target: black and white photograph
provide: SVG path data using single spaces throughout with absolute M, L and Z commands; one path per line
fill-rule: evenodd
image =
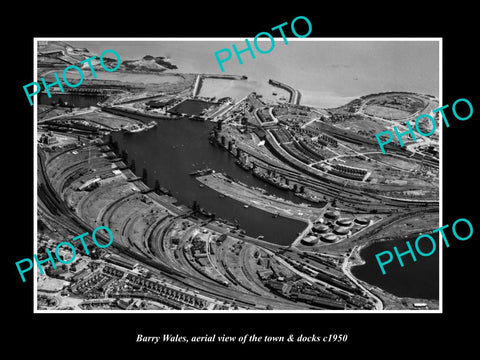
M 43 87 L 37 98 L 37 257 L 45 262 L 37 275 L 37 310 L 230 311 L 313 310 L 439 310 L 439 264 L 434 237 L 414 243 L 416 236 L 439 228 L 439 128 L 440 39 L 415 39 L 347 40 L 313 38 L 265 41 L 252 41 L 260 48 L 273 48 L 272 53 L 250 56 L 249 41 L 230 40 L 196 40 L 64 41 L 39 39 L 37 43 L 37 83 L 26 89 Z M 224 62 L 225 72 L 221 73 L 213 55 L 217 49 L 238 54 L 240 61 Z M 75 238 L 99 227 L 98 233 L 113 239 L 108 247 L 94 245 L 91 235 Z M 396 255 L 393 246 L 401 253 L 407 250 L 406 239 L 415 247 L 410 254 Z M 69 244 L 57 245 L 69 237 L 75 240 Z M 383 132 L 391 138 L 386 140 L 375 135 Z M 408 120 L 416 122 L 409 134 Z M 404 133 L 393 140 L 392 133 Z M 59 72 L 63 78 L 54 85 Z M 49 249 L 55 262 L 47 258 Z
M 13 323 L 6 344 L 36 357 L 48 343 L 62 353 L 84 338 L 94 356 L 167 356 L 166 351 L 233 356 L 236 350 L 280 352 L 295 348 L 311 356 L 389 356 L 386 351 L 434 355 L 437 350 L 474 345 L 475 332 L 466 328 L 474 311 L 478 239 L 476 161 L 478 103 L 472 13 L 456 6 L 440 20 L 440 9 L 396 4 L 390 8 L 361 4 L 335 11 L 300 4 L 261 12 L 240 4 L 236 12 L 226 4 L 212 12 L 212 5 L 195 4 L 196 10 L 171 10 L 167 4 L 143 5 L 143 11 L 130 4 L 103 14 L 99 6 L 63 14 L 56 26 L 45 10 L 25 15 L 22 34 L 7 36 L 2 66 L 9 80 L 5 82 L 4 185 L 6 212 L 5 298 L 11 303 L 7 323 Z

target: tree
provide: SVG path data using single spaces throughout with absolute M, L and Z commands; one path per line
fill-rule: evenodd
M 146 183 L 147 183 L 147 169 L 145 168 L 143 168 L 142 176 L 142 180 Z
M 137 172 L 136 171 L 136 166 L 135 161 L 136 160 L 132 159 L 130 164 L 130 168 L 133 173 Z
M 158 179 L 156 179 L 155 182 L 154 191 L 158 193 L 160 190 L 160 184 Z

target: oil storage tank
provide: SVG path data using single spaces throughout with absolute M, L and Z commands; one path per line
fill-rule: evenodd
M 339 226 L 335 228 L 334 233 L 338 235 L 348 235 L 349 231 L 350 232 L 349 228 L 340 226 Z
M 301 241 L 301 243 L 305 245 L 312 246 L 318 243 L 318 237 L 314 236 L 306 236 L 308 237 L 304 237 Z
M 330 233 L 322 235 L 320 239 L 324 242 L 329 243 L 334 243 L 338 241 L 339 239 L 337 235 Z
M 312 228 L 312 230 L 313 232 L 322 234 L 328 232 L 330 230 L 329 226 L 322 224 L 314 224 Z
M 357 224 L 363 226 L 369 225 L 371 221 L 370 219 L 362 218 L 357 218 L 353 221 Z
M 336 221 L 336 223 L 337 225 L 345 227 L 348 227 L 352 225 L 352 220 L 349 218 L 341 218 Z
M 327 211 L 324 215 L 325 218 L 331 220 L 335 220 L 339 218 L 340 214 L 340 212 L 336 210 L 330 210 L 332 211 Z

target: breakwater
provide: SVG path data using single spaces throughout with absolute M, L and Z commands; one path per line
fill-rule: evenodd
M 212 74 L 198 74 L 195 82 L 192 94 L 193 97 L 199 96 L 198 95 L 202 86 L 203 79 L 208 78 L 216 79 L 235 80 L 248 80 L 247 76 L 243 75 L 232 75 Z
M 300 91 L 299 91 L 288 85 L 272 79 L 269 79 L 268 83 L 273 86 L 275 86 L 285 90 L 289 92 L 290 96 L 289 101 L 290 104 L 295 105 L 299 105 L 300 103 L 301 95 Z

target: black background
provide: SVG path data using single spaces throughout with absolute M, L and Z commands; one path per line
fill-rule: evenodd
M 30 355 L 49 352 L 52 356 L 70 356 L 75 353 L 96 357 L 108 354 L 127 354 L 128 350 L 163 358 L 167 349 L 176 350 L 177 356 L 187 350 L 212 355 L 218 351 L 224 356 L 230 356 L 242 349 L 250 351 L 261 347 L 268 351 L 283 350 L 294 347 L 303 356 L 322 356 L 333 353 L 343 358 L 346 353 L 372 357 L 409 356 L 450 348 L 466 353 L 474 345 L 476 324 L 472 322 L 476 309 L 476 263 L 479 237 L 478 214 L 472 209 L 479 197 L 475 185 L 476 169 L 479 163 L 476 150 L 479 108 L 478 89 L 473 90 L 479 79 L 475 30 L 474 8 L 459 2 L 426 6 L 401 2 L 385 2 L 380 5 L 361 3 L 352 6 L 346 3 L 328 6 L 324 3 L 306 6 L 299 3 L 273 4 L 260 9 L 259 4 L 233 3 L 201 3 L 190 5 L 186 3 L 164 4 L 109 3 L 102 6 L 95 3 L 78 3 L 67 8 L 49 2 L 9 13 L 4 19 L 12 18 L 13 22 L 2 24 L 4 38 L 2 64 L 4 74 L 3 89 L 3 206 L 7 211 L 4 220 L 2 276 L 5 281 L 2 290 L 4 340 L 7 345 Z M 33 254 L 33 108 L 28 105 L 22 86 L 33 81 L 33 37 L 249 37 L 301 15 L 308 17 L 313 27 L 312 37 L 443 37 L 443 104 L 451 104 L 459 98 L 468 98 L 473 105 L 475 114 L 468 121 L 459 121 L 450 116 L 450 128 L 443 128 L 443 223 L 451 225 L 457 218 L 468 218 L 474 225 L 474 236 L 466 241 L 450 240 L 451 247 L 443 250 L 443 314 L 393 314 L 383 313 L 351 314 L 33 314 L 33 279 L 31 275 L 22 284 L 14 263 Z M 135 340 L 138 333 L 148 336 L 155 336 L 167 333 L 186 335 L 224 334 L 234 336 L 249 334 L 266 335 L 309 335 L 348 334 L 348 344 L 228 344 L 137 344 Z

